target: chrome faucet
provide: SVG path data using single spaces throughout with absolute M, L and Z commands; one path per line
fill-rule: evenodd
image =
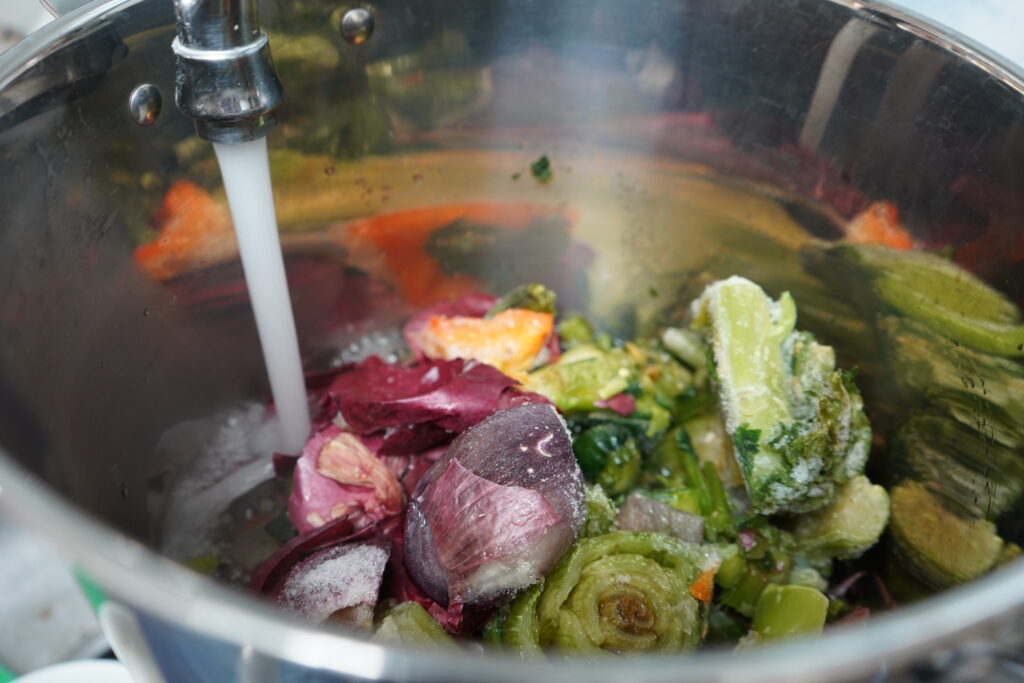
M 260 28 L 256 0 L 175 0 L 178 34 L 171 45 L 177 57 L 176 102 L 181 111 L 195 120 L 197 135 L 212 142 L 233 143 L 249 141 L 264 136 L 276 123 L 274 112 L 281 100 L 282 89 L 272 62 L 267 37 Z

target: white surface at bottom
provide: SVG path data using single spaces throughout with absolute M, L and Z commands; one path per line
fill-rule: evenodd
M 97 656 L 106 651 L 107 647 L 91 608 L 60 558 L 50 546 L 6 524 L 0 519 L 0 585 L 4 587 L 0 594 L 0 662 L 17 672 L 30 671 L 62 660 Z

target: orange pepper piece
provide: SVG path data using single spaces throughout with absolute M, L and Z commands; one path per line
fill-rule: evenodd
M 176 275 L 197 259 L 213 259 L 229 256 L 236 248 L 230 217 L 225 207 L 217 202 L 208 192 L 185 179 L 173 184 L 168 190 L 155 217 L 160 232 L 153 241 L 137 247 L 134 254 L 135 261 L 154 278 L 163 279 Z
M 900 225 L 898 210 L 896 206 L 889 202 L 882 201 L 873 203 L 861 213 L 852 219 L 847 228 L 847 241 L 858 243 L 880 244 L 902 250 L 910 250 L 913 246 L 913 239 L 907 230 Z
M 422 329 L 412 334 L 413 339 L 429 358 L 451 360 L 456 358 L 471 359 L 491 365 L 510 376 L 519 379 L 523 378 L 547 343 L 553 331 L 554 323 L 552 315 L 521 309 L 511 309 L 500 312 L 491 319 L 456 316 L 431 316 Z
M 715 568 L 702 572 L 690 586 L 689 591 L 694 598 L 704 602 L 710 602 L 713 595 L 713 580 L 718 568 Z

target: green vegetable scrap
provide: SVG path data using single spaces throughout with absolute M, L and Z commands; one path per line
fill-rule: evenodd
M 617 496 L 625 494 L 634 488 L 640 475 L 642 456 L 634 438 L 628 428 L 614 423 L 605 423 L 588 429 L 575 438 L 573 442 L 574 453 L 587 480 L 598 483 L 609 496 Z
M 527 390 L 544 395 L 564 412 L 570 415 L 597 410 L 622 410 L 621 406 L 617 408 L 607 401 L 621 394 L 629 396 L 632 400 L 630 417 L 646 419 L 645 435 L 653 437 L 671 426 L 675 405 L 693 385 L 694 373 L 654 341 L 626 342 L 621 348 L 606 344 L 598 337 L 590 343 L 580 343 L 568 349 L 557 362 L 530 373 L 523 385 Z M 582 339 L 588 326 L 578 321 L 571 330 Z
M 737 462 L 733 444 L 717 411 L 702 413 L 683 422 L 682 426 L 689 436 L 691 444 L 701 463 L 712 463 L 718 476 L 726 487 L 732 488 L 743 487 L 742 473 Z
M 705 607 L 690 592 L 690 586 L 702 572 L 712 569 L 718 559 L 710 547 L 687 544 L 660 534 L 617 531 L 579 541 L 550 573 L 542 586 L 535 587 L 517 597 L 489 626 L 490 640 L 523 657 L 539 656 L 543 647 L 574 654 L 662 652 L 669 653 L 693 649 L 699 644 L 705 629 Z
M 786 640 L 820 634 L 825 624 L 829 602 L 826 596 L 819 591 L 805 586 L 790 585 L 786 586 L 772 585 L 763 591 L 758 601 L 752 624 L 752 631 L 758 642 L 778 640 Z
M 835 369 L 833 349 L 817 343 L 808 332 L 795 332 L 796 306 L 786 293 L 777 302 L 770 299 L 759 286 L 743 278 L 734 277 L 709 285 L 693 306 L 695 329 L 704 331 L 713 352 L 714 374 L 725 425 L 732 438 L 753 508 L 759 513 L 806 512 L 826 504 L 834 495 L 837 487 L 862 471 L 870 448 L 870 426 L 863 410 L 863 401 L 849 374 Z
M 587 516 L 580 534 L 583 538 L 603 535 L 613 529 L 617 515 L 617 510 L 600 485 L 586 486 L 586 496 Z
M 556 314 L 557 294 L 541 284 L 529 283 L 515 288 L 500 298 L 487 313 L 485 317 L 491 319 L 500 312 L 511 309 L 523 309 L 541 313 Z
M 388 611 L 380 622 L 371 640 L 400 645 L 409 648 L 442 652 L 457 651 L 458 647 L 452 639 L 419 603 L 411 601 L 400 603 Z
M 530 164 L 531 175 L 538 181 L 542 183 L 548 183 L 553 177 L 553 170 L 549 159 L 547 155 L 543 155 Z
M 702 515 L 705 519 L 705 535 L 715 541 L 720 535 L 735 536 L 731 506 L 714 463 L 701 462 L 685 428 L 677 427 L 665 434 L 654 448 L 646 464 L 647 477 L 652 483 L 665 487 L 644 493 L 644 494 L 684 511 Z
M 891 532 L 902 568 L 932 588 L 940 589 L 968 582 L 990 571 L 1000 559 L 1005 545 L 990 521 L 960 517 L 950 510 L 942 501 L 921 483 L 907 480 L 891 489 Z
M 942 257 L 924 252 L 908 252 L 875 245 L 840 244 L 825 247 L 817 246 L 805 248 L 802 254 L 804 264 L 811 273 L 838 288 L 859 287 L 858 296 L 871 311 L 886 309 L 897 312 L 980 352 L 1007 357 L 1024 357 L 1024 327 L 1019 310 L 1009 299 L 980 280 L 971 273 Z
M 563 346 L 568 349 L 585 344 L 592 344 L 596 341 L 594 331 L 588 320 L 584 316 L 578 315 L 574 315 L 562 319 L 557 328 L 559 334 L 559 338 Z
M 801 552 L 813 557 L 852 559 L 858 557 L 877 542 L 888 523 L 889 515 L 889 497 L 884 488 L 873 484 L 861 474 L 850 480 L 838 490 L 833 501 L 824 507 L 797 518 L 793 531 L 794 541 Z
M 602 350 L 595 345 L 584 344 L 569 350 L 555 363 L 543 367 L 529 374 L 523 386 L 528 390 L 545 396 L 564 412 L 596 410 L 598 402 L 607 400 L 629 389 L 631 380 L 635 379 L 634 361 L 621 349 Z

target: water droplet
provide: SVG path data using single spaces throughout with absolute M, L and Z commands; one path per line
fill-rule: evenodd
M 149 317 L 151 314 L 151 312 L 149 308 L 148 307 L 144 309 L 143 314 L 145 317 Z

